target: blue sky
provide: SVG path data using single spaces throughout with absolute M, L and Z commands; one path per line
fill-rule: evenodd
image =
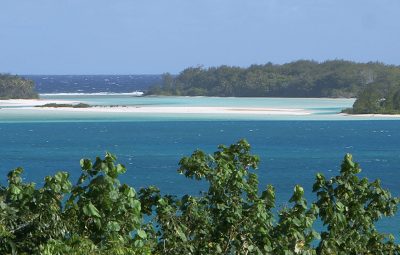
M 0 0 L 0 71 L 22 74 L 153 74 L 166 72 L 177 73 L 186 67 L 199 65 L 210 66 L 225 65 L 245 66 L 270 62 L 283 63 L 299 59 L 312 59 L 320 61 L 331 59 L 345 59 L 357 61 L 380 61 L 390 64 L 400 65 L 400 0 L 208 0 L 28 0 Z

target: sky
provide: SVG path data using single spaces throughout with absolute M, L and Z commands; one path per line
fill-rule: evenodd
M 201 65 L 205 67 L 222 65 L 245 66 L 270 62 L 279 64 L 301 59 L 310 59 L 318 61 L 333 59 L 345 59 L 359 62 L 378 61 L 389 64 L 400 65 L 400 0 L 394 0 L 33 0 L 0 0 L 0 72 L 7 72 L 17 74 L 156 74 L 168 72 L 176 74 L 188 67 Z

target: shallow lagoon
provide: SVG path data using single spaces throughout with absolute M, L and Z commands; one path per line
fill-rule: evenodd
M 41 122 L 96 121 L 108 122 L 111 121 L 157 121 L 161 120 L 172 121 L 203 120 L 387 120 L 400 119 L 392 116 L 375 116 L 361 115 L 355 116 L 339 114 L 342 109 L 351 107 L 355 99 L 304 98 L 231 98 L 209 97 L 138 97 L 129 95 L 113 94 L 109 95 L 75 94 L 71 95 L 65 94 L 47 94 L 40 97 L 43 99 L 70 102 L 81 102 L 96 106 L 104 107 L 113 106 L 125 106 L 137 108 L 154 107 L 161 109 L 165 107 L 185 108 L 196 107 L 209 107 L 252 108 L 291 109 L 300 110 L 311 114 L 305 115 L 275 114 L 239 114 L 234 112 L 225 114 L 217 113 L 182 113 L 176 114 L 155 112 L 151 113 L 129 112 L 99 112 L 95 110 L 83 111 L 70 111 L 67 109 L 60 110 L 27 108 L 26 106 L 4 107 L 0 110 L 0 122 Z
M 389 117 L 347 116 L 338 114 L 342 109 L 351 107 L 355 99 L 317 99 L 295 98 L 229 98 L 207 97 L 136 97 L 128 95 L 62 95 L 58 94 L 52 95 L 41 95 L 42 99 L 54 100 L 77 101 L 99 106 L 117 106 L 144 107 L 222 107 L 263 108 L 296 109 L 303 109 L 312 114 L 306 116 L 286 115 L 234 114 L 194 114 L 186 113 L 182 114 L 142 113 L 128 113 L 124 112 L 102 113 L 92 111 L 90 112 L 54 111 L 54 109 L 48 110 L 27 109 L 21 106 L 11 107 L 3 107 L 0 111 L 0 122 L 49 122 L 72 121 L 146 121 L 169 120 L 277 120 L 351 120 L 374 119 L 393 119 Z

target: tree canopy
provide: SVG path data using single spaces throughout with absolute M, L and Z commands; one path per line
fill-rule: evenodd
M 345 155 L 339 174 L 331 179 L 318 173 L 312 188 L 317 200 L 309 203 L 305 200 L 303 187 L 296 185 L 287 206 L 275 213 L 275 191 L 271 185 L 260 190 L 256 171 L 259 161 L 258 157 L 250 153 L 250 145 L 243 139 L 229 146 L 221 146 L 211 155 L 197 149 L 191 156 L 180 159 L 178 172 L 189 179 L 206 181 L 209 189 L 196 196 L 186 195 L 179 197 L 162 193 L 157 187 L 146 187 L 137 192 L 128 185 L 120 183 L 119 178 L 127 170 L 124 166 L 116 163 L 116 157 L 108 152 L 103 159 L 98 157 L 93 161 L 84 158 L 80 162 L 82 172 L 76 183 L 72 184 L 68 172 L 60 172 L 45 178 L 43 186 L 38 188 L 36 184 L 23 181 L 21 168 L 14 169 L 8 175 L 8 184 L 0 187 L 0 254 L 6 254 L 154 254 L 283 254 L 322 255 L 335 254 L 339 255 L 356 254 L 400 254 L 400 246 L 396 244 L 392 235 L 380 233 L 374 225 L 380 218 L 394 215 L 400 199 L 391 196 L 390 192 L 382 188 L 379 180 L 371 182 L 367 179 L 358 177 L 361 170 L 349 154 Z M 314 228 L 315 221 L 320 221 L 325 227 L 319 230 Z
M 376 62 L 362 63 L 340 60 L 334 60 L 322 62 L 301 60 L 281 65 L 269 63 L 262 65 L 253 65 L 247 68 L 224 66 L 206 68 L 200 67 L 191 67 L 184 70 L 176 76 L 167 73 L 163 75 L 162 82 L 149 90 L 147 94 L 154 95 L 212 96 L 258 97 L 355 97 L 367 87 L 380 83 L 400 83 L 400 67 L 388 65 Z
M 345 113 L 358 114 L 400 114 L 400 82 L 394 82 L 387 81 L 374 84 L 367 87 L 359 94 L 352 108 L 343 110 Z
M 34 82 L 30 80 L 27 80 L 21 77 L 7 74 L 0 74 L 0 99 L 27 99 L 38 98 L 38 94 L 34 91 Z

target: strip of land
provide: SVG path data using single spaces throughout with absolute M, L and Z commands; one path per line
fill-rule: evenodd
M 178 107 L 156 106 L 94 106 L 86 108 L 60 107 L 36 107 L 39 106 L 43 106 L 51 104 L 77 104 L 81 102 L 58 100 L 49 100 L 45 99 L 37 100 L 26 100 L 14 99 L 12 100 L 0 100 L 0 107 L 14 107 L 21 110 L 28 109 L 40 111 L 74 112 L 94 112 L 99 113 L 103 112 L 112 113 L 152 113 L 163 114 L 161 113 L 170 114 L 236 114 L 267 115 L 293 115 L 297 116 L 302 115 L 309 115 L 313 113 L 304 109 L 290 108 L 273 108 L 251 107 L 209 107 L 205 106 L 199 107 L 190 107 L 182 106 Z
M 156 106 L 130 105 L 126 106 L 120 105 L 102 106 L 96 105 L 85 108 L 74 108 L 73 106 L 83 102 L 78 101 L 43 99 L 12 99 L 10 100 L 0 100 L 0 109 L 3 111 L 10 109 L 21 111 L 28 110 L 38 112 L 48 112 L 71 113 L 75 112 L 88 113 L 125 113 L 156 114 L 176 114 L 178 115 L 183 114 L 225 115 L 237 115 L 243 116 L 247 115 L 260 116 L 308 116 L 313 115 L 317 112 L 307 109 L 296 108 L 260 107 L 236 107 L 229 107 L 195 106 Z M 373 119 L 378 118 L 400 118 L 400 115 L 378 114 L 351 114 L 339 113 L 335 116 L 351 117 L 354 119 L 369 118 Z M 71 105 L 70 107 L 45 107 L 52 104 L 67 105 Z
M 39 106 L 51 103 L 58 104 L 77 104 L 81 102 L 76 101 L 58 100 L 38 99 L 9 99 L 7 100 L 0 100 L 0 108 L 3 107 L 24 107 Z
M 84 108 L 35 108 L 41 110 L 61 111 L 88 112 L 95 112 L 99 113 L 103 112 L 112 113 L 152 113 L 163 114 L 161 113 L 170 114 L 240 114 L 263 115 L 308 115 L 312 113 L 303 109 L 290 109 L 268 108 L 245 108 L 217 107 L 160 107 L 148 106 L 144 107 L 126 106 L 109 107 L 105 106 L 94 106 L 96 107 Z
M 369 118 L 400 118 L 400 114 L 355 114 L 339 113 L 339 115 L 352 117 L 356 118 L 360 117 L 359 118 L 371 117 Z

